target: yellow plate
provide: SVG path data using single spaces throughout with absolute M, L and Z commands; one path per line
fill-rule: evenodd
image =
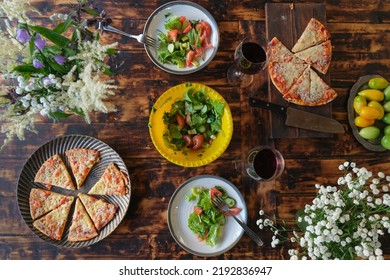
M 222 96 L 217 92 L 211 88 L 201 84 L 193 83 L 186 83 L 184 84 L 180 84 L 169 89 L 160 96 L 154 105 L 149 120 L 149 130 L 152 141 L 156 148 L 163 157 L 175 164 L 186 167 L 199 167 L 210 163 L 222 155 L 228 146 L 231 140 L 233 132 L 233 122 L 230 108 Z M 167 128 L 163 121 L 164 112 L 169 112 L 173 103 L 178 99 L 182 99 L 183 95 L 191 86 L 197 90 L 205 87 L 205 91 L 212 100 L 218 100 L 224 103 L 224 112 L 222 118 L 222 131 L 219 132 L 216 138 L 208 148 L 201 149 L 194 151 L 189 151 L 185 153 L 181 151 L 175 151 L 165 145 L 163 135 Z

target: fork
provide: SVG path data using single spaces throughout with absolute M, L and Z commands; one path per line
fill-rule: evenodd
M 105 30 L 103 31 L 108 31 L 119 34 L 125 36 L 135 39 L 139 42 L 147 46 L 154 48 L 158 48 L 159 44 L 159 42 L 155 39 L 145 34 L 135 35 L 129 34 L 124 32 L 109 25 L 104 25 L 100 23 L 98 29 Z
M 224 213 L 225 213 L 233 217 L 235 221 L 239 224 L 250 237 L 258 246 L 262 246 L 264 244 L 263 242 L 256 233 L 252 230 L 244 223 L 231 213 L 228 207 L 223 199 L 217 196 L 216 195 L 212 201 L 214 205 Z

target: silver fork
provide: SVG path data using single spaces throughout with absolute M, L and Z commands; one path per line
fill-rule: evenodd
M 216 195 L 212 201 L 215 206 L 222 211 L 222 212 L 227 213 L 234 218 L 234 219 L 244 230 L 250 237 L 258 246 L 262 246 L 264 244 L 263 242 L 255 232 L 249 228 L 246 224 L 239 220 L 236 216 L 231 213 L 228 207 L 223 199 L 217 196 Z
M 111 32 L 115 33 L 132 38 L 136 39 L 139 42 L 147 46 L 154 48 L 158 48 L 159 44 L 159 42 L 155 39 L 145 34 L 135 35 L 129 34 L 124 32 L 109 25 L 106 26 L 100 23 L 98 28 L 102 30 Z

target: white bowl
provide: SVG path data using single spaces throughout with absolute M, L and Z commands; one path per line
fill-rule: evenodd
M 205 20 L 210 24 L 212 31 L 210 41 L 214 48 L 207 49 L 205 55 L 205 59 L 201 61 L 199 66 L 185 67 L 181 68 L 175 65 L 169 64 L 164 64 L 158 60 L 157 51 L 156 49 L 145 45 L 145 49 L 149 57 L 156 66 L 165 71 L 174 74 L 181 75 L 190 74 L 200 70 L 206 66 L 214 57 L 217 52 L 219 44 L 219 38 L 220 36 L 218 27 L 216 22 L 212 15 L 205 9 L 196 3 L 184 1 L 174 1 L 165 4 L 156 9 L 149 17 L 144 28 L 144 34 L 157 39 L 158 31 L 165 32 L 164 24 L 167 18 L 166 15 L 184 16 L 189 20 Z

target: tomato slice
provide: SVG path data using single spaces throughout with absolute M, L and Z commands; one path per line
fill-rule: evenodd
M 185 20 L 186 22 L 186 17 L 185 16 L 181 16 L 179 19 L 179 20 L 182 24 Z
M 191 24 L 189 24 L 191 23 L 187 21 L 184 23 L 183 24 L 184 27 L 185 23 L 188 23 L 184 29 L 183 29 L 182 33 L 185 34 L 189 32 L 192 28 Z
M 193 145 L 192 150 L 197 150 L 202 147 L 202 145 L 204 141 L 204 135 L 202 134 L 198 134 L 194 136 L 193 135 L 192 142 L 193 140 Z
M 203 28 L 203 30 L 201 31 L 205 32 L 206 36 L 209 37 L 211 36 L 211 28 L 210 24 L 206 21 L 201 21 L 200 24 Z
M 192 137 L 190 135 L 186 134 L 182 136 L 184 141 L 186 145 L 184 146 L 189 147 L 193 145 Z
M 203 209 L 199 207 L 195 206 L 194 207 L 194 212 L 198 215 L 200 215 L 203 211 Z
M 241 208 L 235 207 L 231 207 L 233 208 L 229 208 L 230 213 L 235 216 L 241 212 L 242 210 Z
M 203 56 L 203 52 L 204 54 L 203 50 L 204 49 L 199 47 L 195 49 L 196 55 L 194 55 L 198 58 L 202 58 Z
M 218 197 L 222 196 L 222 192 L 220 191 L 215 187 L 214 187 L 210 189 L 210 196 L 212 200 L 213 200 L 215 196 L 219 196 Z
M 176 42 L 178 34 L 178 29 L 173 29 L 169 31 L 168 34 L 171 38 L 173 42 Z
M 176 117 L 177 123 L 180 127 L 182 130 L 185 126 L 186 122 L 183 116 L 179 114 L 177 114 Z
M 195 51 L 192 51 L 192 50 L 188 52 L 186 56 L 186 66 L 192 66 L 192 63 L 194 59 L 195 55 Z

